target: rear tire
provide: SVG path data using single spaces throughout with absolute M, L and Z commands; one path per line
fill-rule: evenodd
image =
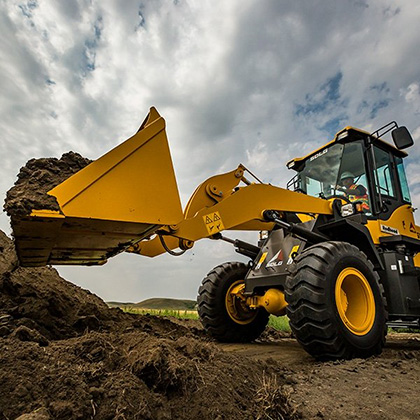
M 229 293 L 234 287 L 244 283 L 248 268 L 244 263 L 236 262 L 230 262 L 215 267 L 203 280 L 198 292 L 197 300 L 199 317 L 205 329 L 212 337 L 221 342 L 249 342 L 254 340 L 259 337 L 264 330 L 268 322 L 269 314 L 264 308 L 254 309 L 250 309 L 237 297 Z
M 291 268 L 291 272 L 286 281 L 285 297 L 288 304 L 287 311 L 292 331 L 305 350 L 317 359 L 350 359 L 356 357 L 366 358 L 381 353 L 387 332 L 387 322 L 386 302 L 382 286 L 372 264 L 358 248 L 346 242 L 326 242 L 308 248 L 297 257 Z

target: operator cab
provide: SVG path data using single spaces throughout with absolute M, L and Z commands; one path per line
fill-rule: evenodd
M 395 209 L 405 204 L 411 205 L 411 199 L 402 159 L 408 155 L 400 149 L 412 146 L 413 141 L 406 127 L 399 127 L 393 122 L 371 134 L 355 128 L 348 127 L 336 134 L 334 140 L 303 158 L 294 159 L 287 164 L 287 168 L 296 170 L 297 174 L 287 183 L 287 188 L 313 196 L 326 199 L 341 198 L 348 203 L 354 203 L 356 211 L 363 212 L 366 216 L 383 219 L 387 219 Z M 391 130 L 397 148 L 380 139 L 379 135 L 384 129 Z

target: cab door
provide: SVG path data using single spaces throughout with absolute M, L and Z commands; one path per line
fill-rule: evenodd
M 389 218 L 394 212 L 398 208 L 403 204 L 401 199 L 398 179 L 396 174 L 394 157 L 390 152 L 376 146 L 373 146 L 373 155 L 374 159 L 373 166 L 373 193 L 375 198 L 373 208 L 378 218 L 385 220 Z
M 410 237 L 417 240 L 420 239 L 420 232 L 415 224 L 414 218 L 407 181 L 405 174 L 402 158 L 393 154 L 392 152 L 374 145 L 372 154 L 370 154 L 369 164 L 371 167 L 371 180 L 370 185 L 372 208 L 372 219 L 368 221 L 368 227 L 376 244 L 382 242 L 381 237 L 398 236 Z

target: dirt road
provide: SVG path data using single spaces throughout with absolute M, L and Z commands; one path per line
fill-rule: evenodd
M 304 418 L 343 419 L 420 419 L 420 334 L 394 334 L 388 336 L 387 344 L 381 356 L 365 360 L 359 359 L 328 363 L 319 363 L 313 360 L 298 344 L 294 339 L 284 338 L 273 343 L 237 344 L 220 344 L 219 348 L 242 357 L 273 364 L 285 375 L 286 383 L 290 386 L 291 399 L 296 405 Z

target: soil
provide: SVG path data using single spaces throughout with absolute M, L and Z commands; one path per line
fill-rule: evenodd
M 308 419 L 318 418 L 323 419 L 410 419 L 420 418 L 420 399 L 419 395 L 420 375 L 420 334 L 390 333 L 384 351 L 380 356 L 367 359 L 355 359 L 347 361 L 317 362 L 299 346 L 296 340 L 289 337 L 269 343 L 254 343 L 246 345 L 228 344 L 219 345 L 223 350 L 239 356 L 264 361 L 276 366 L 289 384 L 292 404 L 296 407 L 303 418 Z
M 4 233 L 0 232 L 0 419 L 30 418 L 41 419 L 221 419 L 245 419 L 266 418 L 273 409 L 278 418 L 298 418 L 284 388 L 284 379 L 266 362 L 259 363 L 224 351 L 206 337 L 196 322 L 179 322 L 164 318 L 127 314 L 116 308 L 111 309 L 97 296 L 62 279 L 53 268 L 26 268 L 18 265 L 13 243 Z M 276 386 L 268 399 L 262 392 L 270 386 Z M 263 378 L 269 378 L 272 385 L 264 385 Z
M 373 419 L 414 419 L 420 416 L 420 398 L 418 393 L 420 377 L 420 334 L 392 334 L 382 355 L 365 360 L 359 359 L 329 363 L 315 362 L 289 335 L 267 329 L 257 342 L 245 345 L 219 344 L 207 338 L 198 321 L 128 314 L 116 308 L 111 309 L 97 296 L 62 279 L 52 267 L 26 268 L 19 266 L 12 241 L 0 231 L 0 419 L 159 419 L 314 419 L 368 418 Z
M 61 159 L 53 158 L 46 158 L 32 159 L 27 162 L 25 166 L 20 169 L 16 183 L 7 193 L 4 205 L 4 209 L 11 217 L 23 217 L 29 215 L 33 209 L 61 210 L 55 198 L 46 194 L 50 190 L 92 162 L 79 154 L 71 151 L 62 155 Z
M 326 363 L 315 362 L 289 335 L 267 328 L 257 342 L 249 344 L 220 344 L 209 340 L 198 321 L 127 314 L 116 308 L 111 309 L 97 296 L 62 279 L 52 267 L 24 268 L 19 265 L 13 241 L 0 231 L 0 419 L 40 420 L 57 419 L 263 419 L 362 419 L 412 419 L 420 417 L 420 398 L 418 392 L 420 377 L 420 334 L 390 334 L 383 355 L 365 360 L 359 359 Z M 12 218 L 24 218 L 34 209 L 60 210 L 56 200 L 45 193 L 91 162 L 76 153 L 70 151 L 60 158 L 32 159 L 21 169 L 15 186 L 7 193 L 4 208 Z

